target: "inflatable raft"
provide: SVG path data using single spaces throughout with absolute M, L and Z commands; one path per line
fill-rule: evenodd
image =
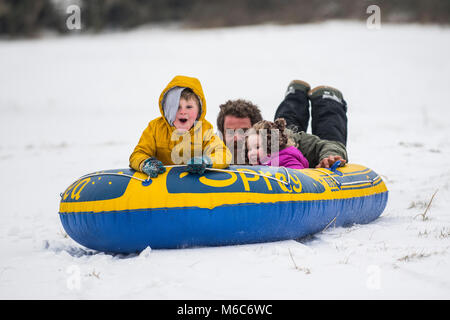
M 78 243 L 92 249 L 106 252 L 123 253 L 139 252 L 149 246 L 153 249 L 229 245 L 274 241 L 300 238 L 323 230 L 329 226 L 341 226 L 370 223 L 382 213 L 387 203 L 388 191 L 381 177 L 369 168 L 354 164 L 348 164 L 335 170 L 323 169 L 288 169 L 281 167 L 253 166 L 231 166 L 226 170 L 211 169 L 201 176 L 185 172 L 185 167 L 168 168 L 167 172 L 154 179 L 149 179 L 145 174 L 129 169 L 108 170 L 89 174 L 78 179 L 61 194 L 59 217 L 68 235 Z

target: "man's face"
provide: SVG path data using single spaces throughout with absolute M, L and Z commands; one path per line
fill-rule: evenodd
M 224 119 L 224 139 L 227 146 L 233 153 L 233 164 L 245 164 L 245 133 L 248 129 L 252 127 L 251 120 L 247 117 L 243 118 L 239 118 L 231 115 L 227 115 Z

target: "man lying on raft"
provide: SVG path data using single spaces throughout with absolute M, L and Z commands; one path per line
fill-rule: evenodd
M 295 145 L 307 159 L 311 168 L 317 167 L 330 168 L 336 161 L 341 161 L 341 165 L 345 164 L 348 160 L 346 148 L 347 132 L 347 119 L 346 114 L 347 106 L 342 94 L 338 89 L 322 85 L 311 90 L 309 83 L 299 80 L 293 80 L 289 85 L 284 98 L 275 113 L 274 119 L 285 118 L 287 125 L 289 138 L 293 140 Z M 239 99 L 237 100 L 230 100 L 221 105 L 217 120 L 217 126 L 227 146 L 233 154 L 233 164 L 246 164 L 246 153 L 245 132 L 262 119 L 262 115 L 258 107 L 249 101 Z M 311 118 L 312 134 L 306 133 L 310 116 L 310 103 L 311 105 Z

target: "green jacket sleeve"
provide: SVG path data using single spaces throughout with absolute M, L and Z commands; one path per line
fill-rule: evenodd
M 302 131 L 300 132 L 293 132 L 289 129 L 288 135 L 295 143 L 295 145 L 302 153 L 307 159 L 311 168 L 313 168 L 323 159 L 329 156 L 334 155 L 340 156 L 348 162 L 348 157 L 345 145 L 339 142 L 321 139 L 318 136 L 306 133 Z

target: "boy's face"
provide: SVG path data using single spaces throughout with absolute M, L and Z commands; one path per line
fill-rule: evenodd
M 265 158 L 267 156 L 264 151 L 264 148 L 260 147 L 262 146 L 262 141 L 261 137 L 257 134 L 252 134 L 248 136 L 247 141 L 248 157 L 251 165 L 255 165 L 260 164 L 260 160 Z
M 176 114 L 175 120 L 173 123 L 175 127 L 179 130 L 184 131 L 188 131 L 194 124 L 198 116 L 199 112 L 199 107 L 196 101 L 192 99 L 187 100 L 181 97 L 179 104 L 179 108 Z

